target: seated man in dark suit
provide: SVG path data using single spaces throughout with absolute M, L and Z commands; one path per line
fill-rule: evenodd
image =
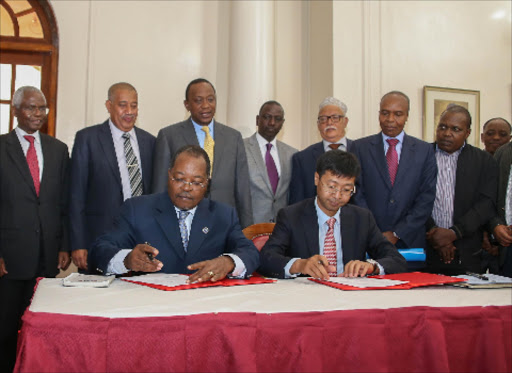
M 168 171 L 168 192 L 136 197 L 128 200 L 123 204 L 116 228 L 112 231 L 98 238 L 92 246 L 91 253 L 92 261 L 100 272 L 121 274 L 129 271 L 148 272 L 162 271 L 168 273 L 193 273 L 188 281 L 217 281 L 227 276 L 242 277 L 252 274 L 259 264 L 258 250 L 243 234 L 234 207 L 204 198 L 208 189 L 210 170 L 210 163 L 207 153 L 197 145 L 187 145 L 178 150 Z
M 337 150 L 324 153 L 318 160 L 315 176 L 315 184 L 317 188 L 317 196 L 287 207 L 280 210 L 273 233 L 261 251 L 261 265 L 259 271 L 267 276 L 283 278 L 289 278 L 302 274 L 324 279 L 334 276 L 354 277 L 367 275 L 403 272 L 407 270 L 406 261 L 392 243 L 386 240 L 378 228 L 370 211 L 347 203 L 355 192 L 355 181 L 361 169 L 354 155 Z M 367 252 L 372 259 L 365 260 Z

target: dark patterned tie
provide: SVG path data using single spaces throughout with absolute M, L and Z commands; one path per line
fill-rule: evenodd
M 328 261 L 329 265 L 337 267 L 337 259 L 336 244 L 334 236 L 334 227 L 336 220 L 335 218 L 330 218 L 327 222 L 329 228 L 328 229 L 325 237 L 324 246 L 324 255 Z M 329 276 L 337 276 L 337 271 L 333 272 L 329 272 Z
M 270 152 L 271 152 L 272 144 L 268 143 L 266 145 L 267 150 L 266 152 L 265 159 L 267 171 L 272 189 L 274 194 L 276 193 L 277 188 L 279 180 L 279 177 L 275 162 Z
M 188 231 L 186 223 L 186 219 L 188 215 L 191 212 L 187 211 L 181 210 L 179 212 L 179 223 L 180 233 L 184 250 L 187 251 L 189 238 L 188 237 Z
M 331 149 L 335 150 L 339 148 L 342 144 L 330 144 L 328 145 Z
M 34 144 L 35 139 L 34 136 L 25 135 L 24 137 L 30 144 L 27 153 L 26 157 L 29 169 L 34 183 L 35 189 L 37 196 L 39 196 L 40 187 L 39 168 L 38 160 L 37 155 Z
M 386 140 L 389 145 L 386 155 L 386 159 L 391 182 L 392 186 L 394 183 L 398 167 L 398 155 L 396 149 L 396 145 L 398 144 L 399 140 L 395 139 L 388 139 Z
M 124 143 L 124 149 L 130 182 L 132 197 L 134 197 L 142 195 L 142 181 L 141 174 L 137 158 L 133 150 L 130 139 L 130 135 L 127 133 L 123 133 Z

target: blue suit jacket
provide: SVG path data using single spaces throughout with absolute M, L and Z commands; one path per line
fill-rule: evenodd
M 407 135 L 404 136 L 398 169 L 394 184 L 392 187 L 385 157 L 382 133 L 355 140 L 351 149 L 361 163 L 361 174 L 356 183 L 357 191 L 353 199 L 355 204 L 370 209 L 381 231 L 394 231 L 400 238 L 396 245 L 399 248 L 426 248 L 425 232 L 425 224 L 432 213 L 436 189 L 437 167 L 433 146 L 423 141 Z
M 289 189 L 289 204 L 294 204 L 307 198 L 316 197 L 316 187 L 314 183 L 314 175 L 316 171 L 316 164 L 318 159 L 324 152 L 323 142 L 321 142 L 314 144 L 303 150 L 294 154 L 292 158 L 292 174 Z M 351 153 L 353 141 L 348 139 L 347 140 L 347 151 Z
M 261 251 L 261 266 L 259 270 L 262 274 L 273 277 L 283 278 L 285 265 L 293 258 L 308 258 L 319 253 L 319 232 L 318 219 L 314 203 L 314 198 L 310 198 L 280 210 L 273 233 Z M 342 242 L 343 262 L 345 264 L 352 260 L 366 260 L 366 254 L 380 263 L 387 274 L 401 272 L 405 272 L 407 268 L 406 261 L 394 246 L 380 232 L 371 213 L 367 210 L 353 205 L 344 205 L 340 211 L 340 219 Z
M 199 203 L 193 219 L 187 252 L 185 252 L 181 239 L 178 220 L 174 206 L 167 192 L 131 198 L 123 204 L 116 226 L 112 231 L 98 238 L 93 245 L 90 253 L 93 267 L 106 274 L 108 264 L 114 255 L 122 249 L 132 249 L 138 244 L 147 242 L 159 250 L 158 258 L 164 265 L 161 272 L 170 273 L 191 273 L 186 267 L 191 264 L 201 261 L 212 259 L 226 253 L 234 253 L 244 262 L 248 276 L 259 266 L 259 254 L 252 242 L 245 238 L 240 226 L 235 209 L 228 205 L 210 200 L 205 198 Z
M 112 227 L 114 219 L 118 214 L 123 201 L 123 197 L 121 179 L 110 128 L 107 120 L 102 124 L 88 127 L 77 132 L 72 153 L 71 165 L 70 198 L 69 212 L 70 220 L 70 234 L 71 250 L 87 249 L 97 237 Z M 140 153 L 143 182 L 143 194 L 149 193 L 152 176 L 152 161 L 155 137 L 147 132 L 138 128 L 135 128 Z

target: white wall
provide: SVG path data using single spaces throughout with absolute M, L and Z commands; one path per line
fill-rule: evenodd
M 139 126 L 156 135 L 160 128 L 184 119 L 187 115 L 182 103 L 186 84 L 201 75 L 216 85 L 218 100 L 216 119 L 240 130 L 245 137 L 255 131 L 255 117 L 262 102 L 276 98 L 285 107 L 286 121 L 280 139 L 300 149 L 318 140 L 315 122 L 316 112 L 320 97 L 334 95 L 347 103 L 349 108 L 348 137 L 357 138 L 378 131 L 377 110 L 381 94 L 393 89 L 403 90 L 411 97 L 411 109 L 407 132 L 421 138 L 422 88 L 427 85 L 472 89 L 481 91 L 481 123 L 492 116 L 512 117 L 511 36 L 511 3 L 507 1 L 316 1 L 236 2 L 224 1 L 75 1 L 51 1 L 58 22 L 60 39 L 57 136 L 71 146 L 76 130 L 104 121 L 108 115 L 104 105 L 107 89 L 115 81 L 129 81 L 139 90 Z M 504 11 L 505 18 L 492 18 L 498 11 Z

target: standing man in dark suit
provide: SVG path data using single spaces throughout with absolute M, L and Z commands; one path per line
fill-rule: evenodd
M 316 168 L 316 163 L 319 157 L 325 152 L 333 149 L 337 149 L 345 151 L 351 151 L 352 140 L 347 139 L 345 136 L 346 128 L 348 123 L 347 110 L 347 106 L 339 100 L 333 97 L 327 97 L 320 103 L 317 123 L 318 129 L 323 140 L 321 142 L 314 144 L 303 150 L 296 153 L 292 158 L 292 176 L 290 184 L 289 199 L 289 204 L 291 204 L 316 196 L 316 188 L 314 182 L 314 176 Z
M 138 95 L 136 89 L 128 83 L 116 83 L 109 88 L 106 106 L 111 118 L 101 124 L 85 128 L 77 132 L 72 153 L 72 164 L 70 192 L 70 236 L 73 261 L 78 268 L 86 270 L 88 266 L 87 255 L 90 244 L 101 234 L 112 227 L 113 221 L 118 214 L 123 201 L 131 197 L 149 193 L 152 176 L 152 162 L 155 140 L 154 136 L 143 130 L 135 127 L 138 113 Z
M 66 269 L 70 263 L 67 238 L 67 208 L 69 155 L 67 146 L 59 140 L 39 132 L 40 128 L 46 123 L 48 110 L 44 94 L 35 87 L 26 86 L 20 88 L 14 93 L 12 101 L 13 110 L 19 125 L 8 134 L 0 136 L 0 372 L 13 371 L 16 356 L 17 334 L 22 315 L 32 296 L 37 277 L 55 277 L 61 269 Z
M 382 132 L 354 141 L 353 152 L 359 160 L 362 171 L 357 183 L 358 191 L 354 198 L 355 204 L 368 209 L 372 212 L 379 228 L 387 239 L 398 248 L 425 248 L 425 223 L 431 214 L 435 196 L 437 168 L 433 149 L 430 144 L 406 134 L 404 128 L 408 118 L 409 108 L 409 99 L 403 92 L 393 91 L 383 95 L 380 103 L 379 120 Z
M 499 252 L 499 268 L 500 274 L 508 277 L 512 277 L 512 144 L 510 142 L 497 150 L 494 157 L 498 163 L 499 168 L 498 185 L 497 212 L 490 222 L 490 226 L 494 236 L 500 245 Z
M 353 154 L 335 150 L 324 153 L 318 160 L 314 181 L 317 188 L 317 196 L 300 202 L 280 210 L 273 233 L 261 251 L 261 265 L 259 271 L 271 277 L 288 278 L 302 274 L 324 279 L 334 276 L 354 277 L 367 275 L 403 272 L 407 270 L 406 261 L 392 244 L 383 237 L 369 211 L 347 203 L 355 192 L 355 180 L 361 170 L 357 160 Z M 367 252 L 372 259 L 365 260 Z
M 216 109 L 216 93 L 212 84 L 205 79 L 199 78 L 190 82 L 186 89 L 184 105 L 190 113 L 189 119 L 169 126 L 160 130 L 157 137 L 154 159 L 153 184 L 153 192 L 161 192 L 165 190 L 167 182 L 165 174 L 170 162 L 179 148 L 185 145 L 198 145 L 206 150 L 212 165 L 211 181 L 209 195 L 212 200 L 226 203 L 236 208 L 242 227 L 245 228 L 253 223 L 248 168 L 245 150 L 241 134 L 236 130 L 226 126 L 214 120 Z
M 204 198 L 209 184 L 210 165 L 208 156 L 203 149 L 195 145 L 188 145 L 179 149 L 175 155 L 167 172 L 168 188 L 166 192 L 130 199 L 122 207 L 116 228 L 100 238 L 94 243 L 91 253 L 92 260 L 103 273 L 124 273 L 129 270 L 147 272 L 161 271 L 168 273 L 193 273 L 188 281 L 217 281 L 229 275 L 236 277 L 243 277 L 251 274 L 259 266 L 259 257 L 257 249 L 243 234 L 234 207 Z M 150 254 L 159 259 L 149 259 Z
M 256 117 L 257 132 L 249 138 L 243 139 L 247 156 L 249 171 L 254 223 L 274 222 L 278 211 L 288 205 L 288 190 L 291 177 L 291 158 L 298 150 L 276 139 L 277 135 L 281 130 L 285 120 L 283 107 L 276 101 L 267 101 L 261 107 L 259 113 Z
M 485 151 L 486 151 L 492 155 L 502 146 L 510 142 L 511 138 L 512 127 L 508 121 L 503 118 L 491 118 L 483 125 L 483 131 L 481 135 L 481 141 L 483 142 Z M 482 254 L 482 271 L 485 273 L 487 269 L 492 273 L 498 274 L 500 271 L 500 252 L 504 253 L 504 250 L 499 248 L 499 242 L 496 241 L 489 238 L 490 235 L 488 231 L 484 231 L 484 236 L 482 244 L 482 248 L 484 251 Z M 502 172 L 500 164 L 500 178 Z M 493 227 L 490 227 L 491 233 Z
M 436 132 L 435 155 L 439 172 L 435 200 L 431 218 L 427 221 L 427 269 L 431 272 L 452 275 L 464 274 L 466 271 L 481 272 L 481 247 L 484 227 L 495 214 L 498 171 L 496 161 L 487 153 L 465 142 L 471 132 L 471 117 L 467 109 L 458 105 L 450 104 L 440 117 Z

